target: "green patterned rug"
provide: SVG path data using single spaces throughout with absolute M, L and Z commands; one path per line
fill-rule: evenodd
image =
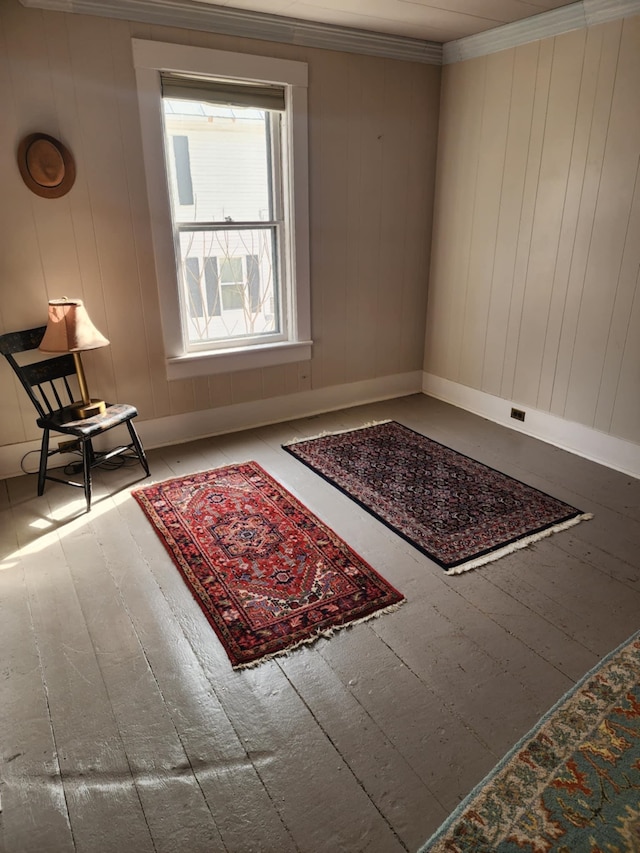
M 640 636 L 639 632 L 603 660 L 560 700 L 471 793 L 418 853 L 610 853 L 640 853 Z

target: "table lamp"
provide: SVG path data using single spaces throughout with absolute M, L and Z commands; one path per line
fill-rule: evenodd
M 49 301 L 47 328 L 38 349 L 44 352 L 53 353 L 73 353 L 82 401 L 72 403 L 71 408 L 75 417 L 83 419 L 105 412 L 106 404 L 103 400 L 95 400 L 90 397 L 80 355 L 82 351 L 94 349 L 109 345 L 109 341 L 94 326 L 81 299 L 60 298 Z

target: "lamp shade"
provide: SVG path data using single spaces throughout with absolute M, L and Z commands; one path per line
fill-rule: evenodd
M 39 347 L 40 351 L 56 353 L 76 352 L 98 348 L 109 345 L 109 341 L 94 326 L 81 299 L 62 299 L 49 300 L 48 319 L 46 330 Z

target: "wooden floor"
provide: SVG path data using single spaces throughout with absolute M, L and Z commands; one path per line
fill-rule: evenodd
M 414 396 L 150 452 L 153 480 L 251 459 L 258 461 L 408 597 L 401 608 L 249 670 L 235 671 L 158 538 L 127 490 L 138 468 L 99 473 L 92 513 L 84 515 L 81 491 L 50 483 L 43 498 L 36 498 L 34 476 L 0 482 L 0 709 L 2 850 L 11 853 L 80 851 L 130 853 L 251 853 L 331 853 L 415 851 L 466 794 L 562 694 L 603 656 L 640 627 L 640 482 L 421 395 Z M 480 569 L 451 577 L 279 447 L 285 441 L 389 417 L 594 514 L 593 519 Z

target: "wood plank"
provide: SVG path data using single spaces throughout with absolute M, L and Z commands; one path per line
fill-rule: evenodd
M 434 221 L 425 344 L 425 370 L 458 381 L 458 361 L 462 343 L 461 319 L 464 315 L 465 286 L 467 279 L 468 245 L 471 225 L 470 216 L 473 201 L 472 192 L 475 182 L 473 147 L 477 139 L 479 120 L 478 81 L 483 79 L 485 58 L 443 67 L 440 107 L 437 168 L 434 207 Z
M 547 113 L 554 44 L 550 38 L 537 43 L 538 51 L 535 72 L 532 67 L 530 73 L 535 73 L 534 96 L 529 135 L 514 143 L 527 146 L 527 160 L 520 212 L 517 245 L 510 298 L 510 302 L 501 386 L 501 396 L 509 400 L 519 400 L 518 389 L 515 384 L 517 360 L 520 356 L 519 349 L 520 336 L 527 319 L 523 313 L 527 273 L 530 257 L 535 215 L 536 200 L 539 187 L 544 138 L 545 121 Z M 511 97 L 517 98 L 515 91 Z
M 482 383 L 482 389 L 491 394 L 500 395 L 504 365 L 504 356 L 508 333 L 508 322 L 510 309 L 526 172 L 528 149 L 522 142 L 530 136 L 533 108 L 538 47 L 535 43 L 523 46 L 513 51 L 512 87 L 509 109 L 508 126 L 497 236 L 496 241 L 491 298 L 487 320 Z
M 587 30 L 582 63 L 580 87 L 572 141 L 572 146 L 557 257 L 553 277 L 553 284 L 547 325 L 546 329 L 537 405 L 544 411 L 550 411 L 561 335 L 567 318 L 566 313 L 569 282 L 585 178 L 595 96 L 598 83 L 599 61 L 603 47 L 603 28 L 595 27 Z
M 438 825 L 448 813 L 430 791 L 410 764 L 393 745 L 372 717 L 349 691 L 316 649 L 304 648 L 298 653 L 279 660 L 280 667 L 329 740 L 340 754 L 371 800 L 408 850 L 417 849 L 434 825 Z M 362 625 L 349 630 L 350 634 L 367 633 Z
M 421 157 L 423 140 L 415 140 L 412 133 L 413 123 L 412 113 L 411 68 L 409 64 L 385 60 L 385 74 L 384 87 L 379 94 L 381 99 L 381 119 L 378 131 L 378 141 L 382 151 L 380 180 L 382 185 L 382 203 L 379 222 L 378 260 L 380 272 L 376 297 L 377 309 L 375 332 L 374 376 L 381 376 L 419 368 L 422 361 L 423 332 L 418 335 L 420 354 L 408 364 L 400 361 L 404 351 L 402 344 L 414 330 L 414 326 L 403 326 L 404 303 L 408 302 L 415 311 L 419 311 L 423 302 L 420 296 L 425 295 L 424 278 L 416 280 L 408 275 L 406 246 L 409 234 L 408 226 L 415 216 L 424 221 L 427 215 L 427 204 L 424 195 L 418 210 L 411 211 L 408 202 L 408 187 L 415 184 L 417 176 L 411 171 L 411 162 L 417 146 Z
M 313 66 L 318 75 L 317 84 L 309 89 L 309 124 L 310 184 L 317 188 L 310 195 L 310 221 L 326 223 L 323 228 L 311 229 L 310 252 L 314 285 L 311 291 L 314 344 L 314 388 L 345 382 L 345 352 L 347 328 L 346 305 L 347 282 L 346 277 L 346 220 L 349 176 L 347 170 L 348 125 L 346 119 L 349 114 L 348 87 L 343 84 L 348 77 L 350 60 L 346 54 L 320 52 Z
M 478 139 L 478 164 L 474 202 L 474 219 L 469 250 L 467 277 L 467 296 L 464 308 L 463 329 L 459 381 L 468 386 L 477 387 L 481 386 L 487 340 L 487 323 L 492 296 L 499 215 L 502 197 L 513 73 L 514 51 L 502 51 L 486 57 L 481 127 Z
M 334 636 L 333 641 L 320 643 L 318 650 L 365 710 L 379 726 L 435 797 L 446 810 L 452 810 L 466 794 L 494 765 L 496 756 L 488 747 L 462 720 L 448 697 L 442 698 L 430 684 L 420 679 L 397 652 L 379 638 L 373 624 L 356 631 Z M 426 815 L 416 815 L 427 830 L 425 837 L 438 826 L 437 810 L 431 807 Z M 366 661 L 365 665 L 354 668 L 354 660 Z
M 110 540 L 113 544 L 108 554 L 101 544 L 100 521 L 118 513 L 105 502 L 100 512 L 94 513 L 95 523 L 64 537 L 62 546 L 95 653 L 124 752 L 129 772 L 135 781 L 146 822 L 152 837 L 155 850 L 169 852 L 186 846 L 195 851 L 221 851 L 225 848 L 179 735 L 164 703 L 164 698 L 139 637 L 133 625 L 126 605 L 108 570 L 113 550 L 120 547 L 122 539 L 113 529 Z
M 0 697 L 2 734 L 17 758 L 5 764 L 4 827 L 10 853 L 41 849 L 48 830 L 80 849 L 119 849 L 262 851 L 413 850 L 573 682 L 636 628 L 640 597 L 640 482 L 422 395 L 406 397 L 149 452 L 153 481 L 251 458 L 259 462 L 408 598 L 401 608 L 249 670 L 235 671 L 151 525 L 128 492 L 139 484 L 130 468 L 96 472 L 97 500 L 90 514 L 84 512 L 82 495 L 55 483 L 38 499 L 32 476 L 9 480 L 0 520 L 11 530 L 0 575 L 0 668 L 14 679 Z M 473 572 L 451 577 L 279 446 L 285 440 L 392 418 L 559 497 L 595 511 L 595 518 Z M 67 798 L 70 831 L 60 808 L 59 791 Z M 21 714 L 23 698 L 36 713 Z
M 567 419 L 590 425 L 594 423 L 601 381 L 611 381 L 610 375 L 602 377 L 608 338 L 617 338 L 626 329 L 627 318 L 615 314 L 615 299 L 620 290 L 620 273 L 626 241 L 637 242 L 628 230 L 640 152 L 640 111 L 637 107 L 636 99 L 640 67 L 640 53 L 637 49 L 640 32 L 638 20 L 624 22 L 611 104 L 611 109 L 587 266 L 582 295 L 579 324 L 576 333 L 567 398 L 564 415 Z M 637 271 L 636 264 L 631 285 L 635 291 Z M 617 317 L 622 326 L 611 328 L 612 320 Z M 592 381 L 595 375 L 600 381 Z
M 2 747 L 2 849 L 7 853 L 38 853 L 49 848 L 64 853 L 76 850 L 70 824 L 48 704 L 47 692 L 40 661 L 40 652 L 34 630 L 23 576 L 24 568 L 19 557 L 3 564 L 0 573 L 0 622 L 3 632 L 2 690 L 0 694 L 0 739 Z
M 555 38 L 546 113 L 542 119 L 544 131 L 534 209 L 522 307 L 522 322 L 519 335 L 514 380 L 517 399 L 526 405 L 537 407 L 543 354 L 548 326 L 563 214 L 566 201 L 568 180 L 582 71 L 585 31 L 579 30 Z
M 52 540 L 46 550 L 47 560 L 43 561 L 37 547 L 23 550 L 22 556 L 35 635 L 41 654 L 41 662 L 59 763 L 74 840 L 78 849 L 99 849 L 105 851 L 120 851 L 126 848 L 152 852 L 154 847 L 141 805 L 138 787 L 131 774 L 96 657 L 62 549 Z
M 152 527 L 148 525 L 137 505 L 121 495 L 114 511 L 101 516 L 97 530 L 101 541 L 119 544 L 105 551 L 104 558 L 142 647 L 155 683 L 153 692 L 157 692 L 163 704 L 161 714 L 171 720 L 170 738 L 177 739 L 185 755 L 184 761 L 176 762 L 167 758 L 160 770 L 165 774 L 174 767 L 176 776 L 193 775 L 211 814 L 204 825 L 213 817 L 226 850 L 241 851 L 249 841 L 258 849 L 294 850 L 291 841 L 264 787 L 259 774 L 260 765 L 268 756 L 249 758 L 198 662 L 196 653 L 181 630 L 163 592 L 163 586 L 176 580 L 177 573 Z M 198 812 L 173 815 L 178 802 L 167 802 L 167 819 L 176 822 L 197 818 Z M 180 590 L 185 607 L 194 608 L 193 600 L 184 584 Z M 186 832 L 175 850 L 186 846 L 191 833 Z M 139 554 L 134 565 L 129 558 L 132 553 Z M 140 700 L 148 706 L 144 691 Z
M 551 407 L 551 412 L 563 417 L 565 413 L 576 337 L 580 327 L 580 309 L 587 270 L 609 124 L 622 30 L 622 21 L 613 21 L 602 27 L 603 39 L 601 53 L 593 55 L 591 61 L 597 65 L 597 83 L 593 103 L 586 165 L 584 179 L 580 188 L 580 206 L 576 231 L 573 243 L 562 329 L 555 370 Z

